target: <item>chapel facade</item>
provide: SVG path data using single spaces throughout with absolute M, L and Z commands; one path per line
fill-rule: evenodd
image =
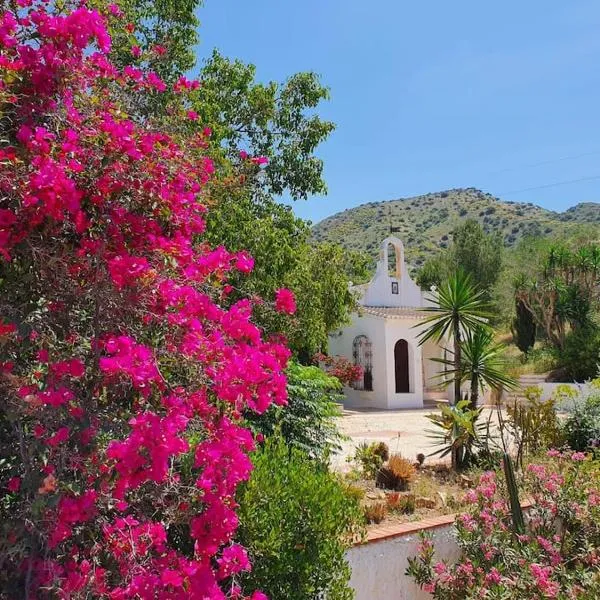
M 353 315 L 351 324 L 329 337 L 329 354 L 343 356 L 362 367 L 363 376 L 344 389 L 347 407 L 389 409 L 422 408 L 425 400 L 440 401 L 448 398 L 448 392 L 439 390 L 441 364 L 432 359 L 444 357 L 443 344 L 432 341 L 419 345 L 419 335 L 423 328 L 423 322 L 427 315 L 422 309 L 430 303 L 431 293 L 425 294 L 409 275 L 405 262 L 403 242 L 392 235 L 382 242 L 375 275 L 367 285 L 353 288 L 357 293 L 359 308 L 357 313 Z

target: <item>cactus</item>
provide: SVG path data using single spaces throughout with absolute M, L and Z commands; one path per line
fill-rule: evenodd
M 518 492 L 512 461 L 509 455 L 506 452 L 503 456 L 503 466 L 510 502 L 512 516 L 513 526 L 516 533 L 523 533 L 525 529 L 523 513 L 520 502 Z

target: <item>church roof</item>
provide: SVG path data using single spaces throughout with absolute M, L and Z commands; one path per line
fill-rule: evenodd
M 423 319 L 428 317 L 427 313 L 414 307 L 390 307 L 368 306 L 359 306 L 359 313 L 367 314 L 382 318 L 390 318 L 399 319 L 403 318 L 418 319 Z

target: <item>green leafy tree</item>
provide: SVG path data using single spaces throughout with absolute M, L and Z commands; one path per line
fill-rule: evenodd
M 278 433 L 288 447 L 300 450 L 310 457 L 326 463 L 332 452 L 338 450 L 341 438 L 334 419 L 340 415 L 339 403 L 343 397 L 341 393 L 341 385 L 338 379 L 328 375 L 317 366 L 304 366 L 292 361 L 286 372 L 287 380 L 288 402 L 286 406 L 272 406 L 263 414 L 250 413 L 245 417 L 254 431 L 268 438 Z
M 486 234 L 479 222 L 473 219 L 467 219 L 454 229 L 452 243 L 447 250 L 428 260 L 423 266 L 418 274 L 417 281 L 423 288 L 428 289 L 432 285 L 440 286 L 445 279 L 459 268 L 469 275 L 476 286 L 483 291 L 487 299 L 491 299 L 491 292 L 500 275 L 503 262 L 503 250 L 502 239 L 499 234 Z
M 469 275 L 460 270 L 452 274 L 449 278 L 439 289 L 434 297 L 435 304 L 422 310 L 430 314 L 420 326 L 425 327 L 419 335 L 420 346 L 430 339 L 439 342 L 445 340 L 451 340 L 453 344 L 452 350 L 454 373 L 454 402 L 458 403 L 461 399 L 462 367 L 462 340 L 466 335 L 486 326 L 489 317 L 488 306 L 484 298 L 484 294 L 474 286 Z
M 588 329 L 592 324 L 592 315 L 600 299 L 598 283 L 600 275 L 600 245 L 592 243 L 573 249 L 567 244 L 560 243 L 549 247 L 541 257 L 534 270 L 519 273 L 515 281 L 515 299 L 524 305 L 552 345 L 561 352 L 564 348 L 568 330 Z
M 321 84 L 317 75 L 309 72 L 295 74 L 283 83 L 274 82 L 262 83 L 255 82 L 256 70 L 254 65 L 226 58 L 217 49 L 201 67 L 199 77 L 203 84 L 191 97 L 192 106 L 199 114 L 201 123 L 212 128 L 213 135 L 221 144 L 228 158 L 235 162 L 239 161 L 239 149 L 243 148 L 252 156 L 266 156 L 268 163 L 253 187 L 253 194 L 278 196 L 287 192 L 294 199 L 306 198 L 310 195 L 326 193 L 326 187 L 322 178 L 323 162 L 314 155 L 315 148 L 335 129 L 333 123 L 321 119 L 315 112 L 320 103 L 329 98 L 329 90 Z
M 349 586 L 350 569 L 345 559 L 345 553 L 362 529 L 363 518 L 357 498 L 351 496 L 337 476 L 296 449 L 290 449 L 281 439 L 270 439 L 253 457 L 254 468 L 251 479 L 244 486 L 238 498 L 240 524 L 237 538 L 247 549 L 253 565 L 252 571 L 241 576 L 241 585 L 247 594 L 260 589 L 270 598 L 293 600 L 325 598 L 329 600 L 351 600 L 355 594 Z
M 326 348 L 328 333 L 348 322 L 356 301 L 349 288 L 349 281 L 362 279 L 367 275 L 366 263 L 361 256 L 331 244 L 311 245 L 308 224 L 294 216 L 292 209 L 268 198 L 255 201 L 242 190 L 233 188 L 227 198 L 225 192 L 207 216 L 207 240 L 214 245 L 223 244 L 231 250 L 240 251 L 246 249 L 255 258 L 254 272 L 233 282 L 237 290 L 231 299 L 256 295 L 271 299 L 279 287 L 291 288 L 296 295 L 297 311 L 293 319 L 285 317 L 267 305 L 256 309 L 255 318 L 267 333 L 284 332 L 290 346 L 303 363 L 309 363 L 316 353 Z

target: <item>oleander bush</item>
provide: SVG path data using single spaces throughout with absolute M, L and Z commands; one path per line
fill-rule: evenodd
M 433 540 L 424 535 L 417 556 L 409 559 L 408 574 L 437 600 L 472 600 L 486 598 L 513 600 L 535 600 L 539 598 L 576 599 L 589 600 L 600 597 L 600 464 L 584 454 L 554 450 L 549 452 L 551 460 L 542 465 L 530 464 L 522 476 L 520 483 L 523 494 L 529 496 L 532 503 L 526 514 L 524 531 L 517 531 L 514 526 L 506 488 L 493 472 L 483 474 L 478 486 L 467 493 L 468 511 L 458 516 L 455 522 L 456 539 L 463 555 L 457 562 L 436 561 Z

